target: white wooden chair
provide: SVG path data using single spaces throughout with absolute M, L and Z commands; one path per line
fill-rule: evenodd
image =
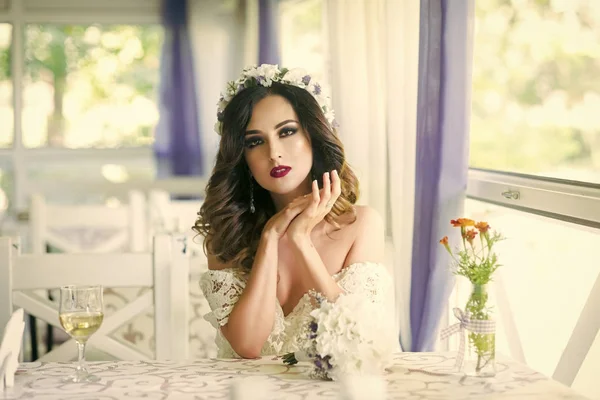
M 85 252 L 96 253 L 102 253 L 124 251 L 144 251 L 148 249 L 146 214 L 146 201 L 143 193 L 136 191 L 130 191 L 128 204 L 114 207 L 103 205 L 66 205 L 48 204 L 43 195 L 37 194 L 32 195 L 30 200 L 28 249 L 33 253 L 38 254 L 45 253 L 47 244 L 54 246 L 64 252 L 71 253 Z
M 33 194 L 30 199 L 29 222 L 29 228 L 26 243 L 22 248 L 27 252 L 38 254 L 46 253 L 47 245 L 65 253 L 104 253 L 129 251 L 134 252 L 144 251 L 151 248 L 152 238 L 147 239 L 146 208 L 146 199 L 142 192 L 132 190 L 128 192 L 128 200 L 127 204 L 111 207 L 101 204 L 72 204 L 68 205 L 48 203 L 42 194 Z M 31 355 L 34 360 L 38 357 L 38 324 L 30 315 L 29 320 L 29 327 L 31 335 Z M 55 338 L 54 332 L 51 326 L 47 326 L 45 337 L 46 349 L 53 349 Z M 135 290 L 121 288 L 120 292 L 126 292 L 127 297 L 131 297 Z M 111 308 L 115 295 L 106 300 L 111 301 Z
M 148 307 L 154 306 L 155 359 L 188 359 L 189 333 L 188 323 L 189 301 L 189 254 L 183 251 L 183 241 L 172 235 L 160 235 L 154 238 L 153 252 L 110 254 L 20 254 L 18 241 L 14 242 L 9 238 L 0 238 L 0 326 L 4 326 L 15 307 L 20 307 L 30 314 L 60 328 L 56 305 L 46 298 L 26 293 L 23 291 L 57 288 L 65 284 L 86 285 L 99 284 L 105 287 L 143 287 L 152 289 L 106 318 L 101 327 L 90 339 L 88 344 L 118 359 L 132 360 L 147 359 L 145 354 L 110 337 L 110 333 L 124 323 L 145 312 Z M 76 358 L 76 345 L 70 340 L 40 358 L 41 361 L 69 360 Z
M 202 245 L 192 239 L 196 237 L 196 233 L 191 229 L 197 218 L 197 214 L 202 204 L 202 200 L 171 200 L 170 195 L 167 191 L 161 190 L 153 190 L 149 192 L 148 201 L 148 213 L 150 230 L 154 233 L 165 232 L 171 232 L 184 233 L 188 239 L 188 244 L 194 254 L 199 252 L 203 254 Z
M 201 238 L 191 228 L 197 218 L 197 214 L 202 204 L 201 200 L 171 200 L 170 192 L 155 189 L 150 192 L 148 197 L 149 223 L 152 232 L 179 232 L 187 237 L 187 245 L 190 255 L 190 352 L 196 358 L 205 358 L 216 357 L 217 350 L 214 340 L 216 332 L 214 328 L 202 317 L 211 310 L 208 303 L 200 289 L 199 284 L 200 276 L 209 269 Z

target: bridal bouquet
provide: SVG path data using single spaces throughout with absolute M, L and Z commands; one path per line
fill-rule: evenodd
M 310 322 L 304 327 L 304 333 L 308 340 L 304 341 L 305 347 L 296 352 L 287 354 L 283 358 L 285 364 L 292 365 L 300 361 L 309 361 L 314 367 L 309 375 L 313 378 L 337 381 L 344 377 L 355 375 L 374 375 L 383 373 L 386 367 L 390 364 L 394 347 L 394 339 L 390 336 L 394 332 L 389 327 L 390 320 L 385 318 L 383 307 L 367 300 L 363 296 L 356 294 L 341 294 L 334 302 L 330 302 L 320 294 L 311 290 L 310 294 L 316 304 L 316 308 L 310 313 Z

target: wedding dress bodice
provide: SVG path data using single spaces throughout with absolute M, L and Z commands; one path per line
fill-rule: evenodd
M 248 277 L 248 273 L 239 269 L 225 269 L 221 270 L 210 270 L 202 275 L 200 285 L 212 311 L 203 317 L 217 329 L 216 343 L 218 347 L 218 358 L 239 358 L 222 334 L 219 328 L 228 322 L 229 315 L 244 289 Z M 261 356 L 280 355 L 299 350 L 302 342 L 306 339 L 302 333 L 303 327 L 310 322 L 310 314 L 312 306 L 307 293 L 300 300 L 291 313 L 285 316 L 282 308 L 277 300 L 273 306 L 275 317 L 273 328 L 261 351 Z M 391 278 L 386 268 L 381 264 L 366 262 L 352 264 L 332 276 L 345 293 L 364 294 L 365 300 L 385 306 L 392 285 Z

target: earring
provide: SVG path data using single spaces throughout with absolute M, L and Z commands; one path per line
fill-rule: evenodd
M 255 209 L 254 196 L 253 191 L 254 193 L 254 185 L 251 177 L 250 199 L 250 211 L 253 215 L 255 213 Z

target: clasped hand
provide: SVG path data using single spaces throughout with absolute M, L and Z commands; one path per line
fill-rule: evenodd
M 285 234 L 292 240 L 308 238 L 313 229 L 330 211 L 341 193 L 341 185 L 338 173 L 334 170 L 331 174 L 326 172 L 323 176 L 323 188 L 319 191 L 317 180 L 312 181 L 312 190 L 310 194 L 296 198 L 290 203 L 267 221 L 263 232 L 275 235 L 278 239 L 282 238 Z

